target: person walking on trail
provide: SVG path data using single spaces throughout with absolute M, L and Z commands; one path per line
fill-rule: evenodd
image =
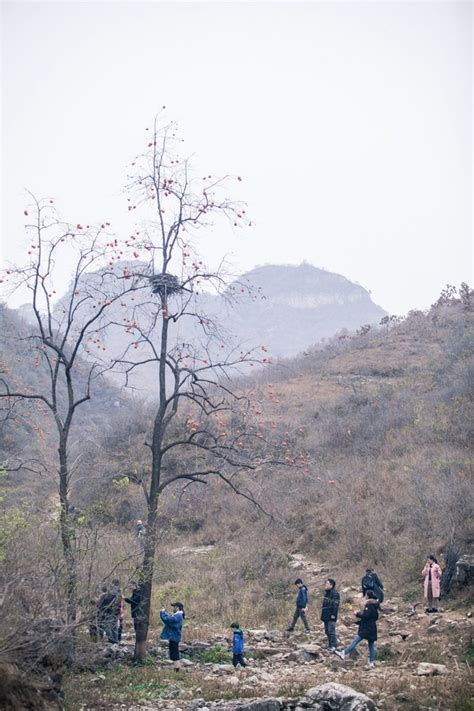
M 306 632 L 309 633 L 310 631 L 306 615 L 308 602 L 308 589 L 301 578 L 296 579 L 294 584 L 298 586 L 298 592 L 296 600 L 296 609 L 291 623 L 287 630 L 289 632 L 293 632 L 298 619 L 301 617 Z
M 368 590 L 366 596 L 366 601 L 362 612 L 356 612 L 356 617 L 360 618 L 358 632 L 350 644 L 343 650 L 335 650 L 335 654 L 343 660 L 352 652 L 363 639 L 367 640 L 369 649 L 369 658 L 367 668 L 371 669 L 375 667 L 376 654 L 375 645 L 377 638 L 377 621 L 379 614 L 379 602 L 375 593 L 373 590 Z
M 131 606 L 131 615 L 133 620 L 135 633 L 137 633 L 137 629 L 144 618 L 142 606 L 143 600 L 143 589 L 142 585 L 132 580 L 132 593 L 131 597 L 125 597 L 123 600 Z
M 422 573 L 425 579 L 424 582 L 424 595 L 428 603 L 426 611 L 428 613 L 438 612 L 437 604 L 439 603 L 440 593 L 440 583 L 442 572 L 435 556 L 431 554 L 427 559 L 424 567 Z
M 340 597 L 339 593 L 336 589 L 336 583 L 334 579 L 327 579 L 324 584 L 325 591 L 322 603 L 321 618 L 324 624 L 324 629 L 328 642 L 328 647 L 330 651 L 335 651 L 337 648 L 336 624 L 337 620 L 340 601 Z
M 169 642 L 169 659 L 173 662 L 175 671 L 179 671 L 180 666 L 179 662 L 180 658 L 179 643 L 181 639 L 182 629 L 183 623 L 185 616 L 184 608 L 183 604 L 179 602 L 172 603 L 173 613 L 169 614 L 164 607 L 160 611 L 160 617 L 164 625 L 160 638 Z
M 232 663 L 235 668 L 240 664 L 242 667 L 246 667 L 247 665 L 244 659 L 244 637 L 243 632 L 238 623 L 234 622 L 229 626 L 233 629 L 232 650 L 233 657 L 232 659 Z
M 361 581 L 361 587 L 363 596 L 366 597 L 369 590 L 374 591 L 380 604 L 384 599 L 384 587 L 382 582 L 378 576 L 372 568 L 367 567 L 364 575 Z

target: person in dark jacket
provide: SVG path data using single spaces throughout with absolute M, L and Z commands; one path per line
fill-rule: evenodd
M 372 590 L 376 595 L 380 603 L 382 603 L 384 599 L 384 587 L 381 580 L 372 568 L 366 567 L 366 572 L 361 581 L 361 588 L 363 596 L 366 597 L 368 590 Z
M 233 629 L 232 652 L 233 654 L 232 663 L 235 668 L 239 664 L 243 667 L 247 666 L 243 656 L 244 650 L 244 637 L 243 632 L 238 623 L 234 622 L 229 626 Z
M 185 617 L 184 606 L 179 602 L 172 603 L 173 614 L 167 613 L 165 608 L 160 609 L 160 617 L 164 625 L 160 638 L 169 642 L 169 658 L 174 664 L 175 671 L 179 671 L 179 658 L 180 660 L 179 643 L 181 639 L 183 621 Z
M 124 607 L 124 601 L 123 599 L 120 581 L 119 579 L 114 579 L 110 588 L 110 593 L 115 594 L 115 605 L 117 617 L 117 641 L 120 642 L 122 637 L 123 629 Z
M 335 652 L 343 661 L 346 655 L 350 654 L 363 639 L 367 639 L 369 650 L 369 657 L 367 669 L 374 668 L 376 655 L 375 648 L 375 642 L 377 639 L 377 623 L 379 606 L 379 602 L 374 591 L 368 590 L 366 596 L 367 599 L 362 612 L 357 612 L 356 616 L 360 619 L 358 632 L 348 647 L 343 650 L 336 650 Z
M 101 589 L 102 593 L 98 601 L 97 608 L 97 616 L 98 626 L 101 634 L 105 633 L 108 641 L 115 644 L 118 640 L 118 622 L 119 608 L 118 608 L 115 594 L 107 589 L 107 586 L 103 585 Z
M 287 630 L 289 632 L 293 632 L 297 621 L 301 616 L 306 632 L 310 632 L 310 630 L 306 616 L 308 601 L 308 588 L 303 582 L 301 578 L 296 579 L 294 584 L 298 586 L 298 592 L 296 600 L 296 609 L 291 623 Z
M 325 633 L 327 637 L 329 650 L 334 652 L 337 648 L 336 622 L 338 614 L 340 599 L 339 591 L 336 591 L 336 583 L 334 579 L 327 579 L 324 584 L 325 590 L 322 604 L 321 619 L 323 621 Z
M 142 607 L 143 595 L 143 586 L 136 582 L 132 582 L 132 593 L 131 597 L 125 597 L 124 599 L 126 603 L 130 604 L 131 608 L 131 614 L 134 624 L 135 633 L 137 632 L 137 628 L 143 620 L 143 611 Z

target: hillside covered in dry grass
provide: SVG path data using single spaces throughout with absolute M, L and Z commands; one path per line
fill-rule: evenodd
M 465 289 L 457 296 L 446 294 L 426 313 L 412 312 L 404 319 L 384 319 L 379 329 L 361 329 L 357 335 L 341 334 L 295 358 L 260 369 L 236 384 L 242 394 L 252 396 L 262 442 L 277 432 L 283 444 L 275 463 L 239 475 L 234 494 L 222 481 L 170 487 L 160 499 L 160 526 L 152 615 L 152 640 L 157 640 L 159 607 L 178 597 L 188 609 L 188 636 L 207 638 L 223 635 L 230 621 L 237 618 L 246 628 L 285 629 L 293 604 L 295 574 L 304 576 L 311 589 L 310 618 L 316 627 L 324 577 L 336 577 L 339 589 L 356 590 L 366 564 L 374 565 L 386 584 L 387 595 L 403 607 L 421 599 L 420 570 L 427 554 L 436 553 L 442 563 L 451 543 L 467 554 L 472 551 L 472 475 L 474 339 L 472 293 Z M 142 485 L 148 483 L 145 440 L 151 423 L 150 406 L 105 386 L 106 399 L 93 398 L 76 426 L 75 441 L 81 453 L 80 475 L 72 488 L 72 501 L 77 509 L 78 588 L 80 592 L 79 636 L 86 634 L 88 601 L 96 597 L 101 583 L 117 576 L 125 587 L 134 576 L 142 553 L 133 533 L 135 519 L 146 517 Z M 59 545 L 54 478 L 22 467 L 2 475 L 1 575 L 5 590 L 1 658 L 23 660 L 25 645 L 18 643 L 36 621 L 62 615 L 56 586 L 65 572 Z M 31 458 L 36 452 L 45 470 L 54 474 L 54 452 L 50 451 L 47 423 L 19 408 L 21 413 L 5 411 L 2 438 L 4 469 L 14 455 L 20 463 L 22 450 Z M 455 623 L 460 625 L 471 598 L 470 590 L 453 589 L 453 596 L 444 603 L 454 610 Z M 473 653 L 464 635 L 451 660 L 460 660 Z M 18 363 L 29 354 L 23 346 L 15 354 Z M 190 461 L 177 458 L 172 466 L 186 468 Z M 436 662 L 442 652 L 444 642 L 431 655 Z M 424 658 L 419 644 L 414 660 Z M 4 365 L 11 368 L 13 355 Z

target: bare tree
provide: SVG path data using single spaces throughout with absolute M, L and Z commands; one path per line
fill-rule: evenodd
M 212 477 L 220 479 L 235 493 L 256 503 L 251 491 L 239 484 L 238 475 L 260 469 L 276 458 L 261 426 L 259 406 L 231 379 L 267 359 L 265 346 L 243 350 L 201 309 L 201 290 L 217 292 L 231 300 L 235 295 L 228 287 L 223 268 L 208 271 L 195 250 L 195 240 L 213 228 L 249 226 L 244 204 L 231 201 L 227 196 L 228 184 L 240 182 L 240 177 L 196 176 L 188 159 L 182 159 L 179 153 L 180 141 L 175 123 L 162 124 L 158 115 L 148 139 L 146 151 L 133 162 L 134 174 L 128 186 L 129 210 L 153 211 L 144 228 L 134 234 L 136 243 L 150 254 L 149 274 L 152 297 L 136 303 L 126 331 L 134 333 L 126 357 L 120 360 L 127 380 L 139 369 L 146 367 L 150 395 L 157 399 L 148 446 L 150 455 L 149 474 L 143 477 L 147 507 L 147 532 L 140 575 L 143 590 L 142 615 L 136 624 L 135 660 L 142 660 L 146 654 L 155 556 L 157 541 L 157 517 L 159 497 L 166 487 L 179 482 L 185 487 L 205 483 Z M 184 329 L 183 323 L 190 322 L 194 325 Z M 192 338 L 184 336 L 192 328 Z
M 51 415 L 56 431 L 60 512 L 60 534 L 66 569 L 66 620 L 68 625 L 74 625 L 77 612 L 77 572 L 75 546 L 75 521 L 70 509 L 70 487 L 77 465 L 71 459 L 71 432 L 77 409 L 91 398 L 93 381 L 110 366 L 103 353 L 106 348 L 104 341 L 109 307 L 137 286 L 137 281 L 119 266 L 123 253 L 118 242 L 110 233 L 108 222 L 96 227 L 79 224 L 73 226 L 59 219 L 51 199 L 38 200 L 31 196 L 32 204 L 23 211 L 28 222 L 26 229 L 30 242 L 25 266 L 11 266 L 1 277 L 10 283 L 12 291 L 19 289 L 28 296 L 30 308 L 29 323 L 23 334 L 15 334 L 16 342 L 27 345 L 32 371 L 40 370 L 29 386 L 19 378 L 11 364 L 2 375 L 0 397 L 12 404 L 19 401 L 36 403 L 43 413 Z M 57 303 L 56 286 L 65 270 L 72 275 L 68 294 Z

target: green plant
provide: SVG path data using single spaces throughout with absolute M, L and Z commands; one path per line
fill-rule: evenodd
M 381 645 L 377 647 L 377 659 L 380 661 L 389 661 L 394 659 L 398 657 L 398 654 L 393 649 L 390 645 Z
M 219 644 L 215 644 L 209 648 L 205 650 L 201 653 L 201 660 L 206 663 L 222 664 L 230 662 L 230 654 L 223 645 Z
M 465 662 L 469 664 L 470 666 L 474 665 L 474 644 L 473 640 L 471 640 L 468 646 L 463 651 L 461 655 L 461 659 Z
M 168 685 L 159 679 L 151 680 L 133 684 L 131 682 L 128 687 L 129 692 L 141 698 L 151 699 L 166 698 L 168 691 Z
M 403 600 L 406 602 L 413 602 L 417 600 L 417 599 L 420 595 L 420 586 L 417 584 L 416 586 L 414 585 L 408 588 L 403 594 Z

